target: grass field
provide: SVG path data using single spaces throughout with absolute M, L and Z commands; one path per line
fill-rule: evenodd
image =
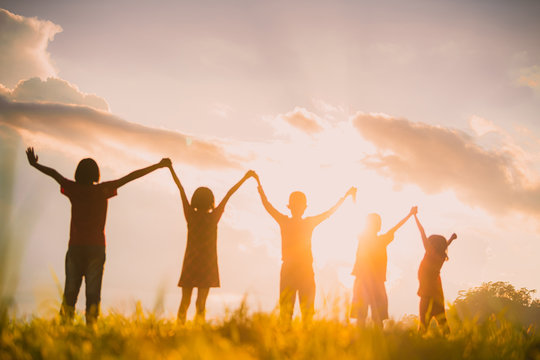
M 28 320 L 3 318 L 0 341 L 0 359 L 224 359 L 540 359 L 540 336 L 533 327 L 525 328 L 514 325 L 500 317 L 493 317 L 481 324 L 471 320 L 460 321 L 450 313 L 451 334 L 443 337 L 434 326 L 427 334 L 421 335 L 416 331 L 415 319 L 410 318 L 396 322 L 387 323 L 384 330 L 369 328 L 359 329 L 353 324 L 331 319 L 318 319 L 305 329 L 297 319 L 288 330 L 281 327 L 275 313 L 248 313 L 245 307 L 241 307 L 220 320 L 201 325 L 188 322 L 185 326 L 177 326 L 174 319 L 158 318 L 139 309 L 129 317 L 113 314 L 103 316 L 95 327 L 89 329 L 80 317 L 71 325 L 62 325 L 55 319 L 32 318 Z

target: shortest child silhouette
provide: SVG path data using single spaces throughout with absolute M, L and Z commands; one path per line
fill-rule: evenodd
M 444 301 L 444 296 L 440 274 L 444 262 L 448 260 L 447 252 L 448 246 L 458 237 L 454 232 L 447 241 L 442 235 L 431 235 L 427 238 L 423 227 L 415 213 L 415 220 L 421 235 L 424 248 L 425 248 L 425 254 L 422 260 L 418 271 L 419 285 L 418 295 L 420 296 L 419 313 L 419 330 L 423 332 L 426 331 L 432 318 L 435 318 L 444 333 L 449 333 L 445 312 Z
M 158 163 L 136 171 L 116 180 L 99 183 L 100 177 L 99 167 L 93 159 L 87 158 L 80 161 L 75 172 L 75 181 L 68 180 L 55 170 L 38 163 L 38 157 L 35 153 L 33 148 L 29 147 L 26 152 L 30 165 L 57 181 L 61 188 L 61 193 L 68 197 L 71 203 L 71 214 L 70 235 L 68 249 L 65 260 L 65 267 L 66 277 L 62 304 L 60 313 L 64 321 L 71 321 L 83 278 L 85 279 L 86 291 L 86 322 L 90 325 L 96 322 L 100 310 L 101 290 L 105 258 L 105 235 L 104 231 L 109 197 L 116 196 L 118 188 L 161 167 L 166 167 L 171 161 L 164 158 Z

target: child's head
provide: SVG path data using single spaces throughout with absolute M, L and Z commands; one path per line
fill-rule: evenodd
M 380 215 L 376 213 L 371 213 L 367 215 L 366 226 L 366 232 L 369 233 L 377 234 L 381 229 L 381 223 L 382 223 Z
M 191 200 L 191 204 L 192 208 L 198 211 L 208 212 L 210 210 L 214 209 L 214 197 L 213 193 L 209 188 L 205 187 L 199 187 L 194 192 Z
M 295 191 L 290 194 L 288 207 L 290 210 L 293 217 L 301 217 L 304 213 L 307 207 L 307 199 L 304 193 L 299 191 Z
M 75 174 L 75 178 L 76 182 L 84 184 L 91 184 L 99 182 L 100 177 L 100 173 L 99 168 L 97 164 L 93 159 L 89 158 L 85 158 L 80 161 L 76 169 Z
M 434 251 L 438 256 L 443 257 L 447 260 L 448 259 L 447 252 L 448 245 L 445 237 L 441 235 L 431 235 L 427 238 L 429 246 L 427 247 L 428 251 Z

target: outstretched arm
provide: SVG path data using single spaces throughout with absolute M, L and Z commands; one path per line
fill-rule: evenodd
M 447 242 L 447 248 L 456 238 L 457 240 L 457 236 L 454 232 L 450 237 L 448 241 Z
M 337 203 L 328 210 L 318 215 L 312 217 L 313 221 L 317 224 L 318 224 L 325 220 L 333 214 L 343 203 L 347 197 L 347 196 L 351 195 L 352 198 L 355 199 L 357 190 L 355 187 L 351 187 L 342 198 L 339 199 Z
M 148 174 L 156 170 L 156 169 L 169 166 L 171 163 L 170 159 L 164 157 L 160 162 L 150 166 L 134 171 L 123 177 L 119 179 L 114 181 L 116 187 L 120 187 L 132 181 Z
M 33 147 L 28 147 L 26 151 L 27 158 L 29 162 L 29 164 L 38 170 L 47 175 L 51 177 L 55 180 L 61 185 L 65 178 L 59 173 L 55 169 L 42 165 L 38 163 L 38 157 L 35 153 Z
M 243 178 L 236 183 L 227 193 L 220 203 L 216 208 L 216 209 L 223 210 L 231 196 L 235 193 L 246 180 L 255 175 L 255 173 L 253 170 L 249 170 L 243 177 Z
M 281 213 L 276 209 L 273 206 L 268 200 L 261 185 L 260 180 L 257 174 L 254 175 L 254 176 L 258 184 L 257 188 L 260 196 L 261 197 L 261 201 L 266 211 L 278 222 L 283 218 L 287 216 Z
M 416 213 L 414 216 L 416 223 L 421 235 L 423 244 L 425 249 L 427 248 L 427 238 L 424 229 L 419 220 Z
M 411 216 L 416 215 L 417 211 L 417 207 L 415 206 L 411 208 L 410 211 L 406 217 L 404 218 L 399 222 L 392 228 L 387 232 L 389 233 L 395 233 Z
M 187 197 L 184 189 L 172 165 L 172 163 L 169 163 L 168 166 L 174 181 L 176 184 L 179 190 L 181 196 L 184 212 L 186 219 L 191 210 L 191 206 Z

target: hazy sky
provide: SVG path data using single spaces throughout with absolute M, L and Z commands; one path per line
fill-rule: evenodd
M 23 149 L 34 144 L 43 164 L 54 167 L 70 178 L 80 158 L 91 156 L 100 163 L 103 181 L 117 177 L 170 155 L 189 195 L 202 184 L 211 187 L 219 200 L 250 167 L 259 172 L 270 201 L 285 213 L 288 193 L 299 188 L 308 194 L 308 215 L 326 210 L 352 185 L 359 187 L 357 204 L 348 203 L 315 232 L 313 240 L 319 310 L 325 298 L 350 291 L 356 239 L 367 212 L 381 213 L 384 231 L 404 217 L 412 205 L 419 205 L 420 217 L 428 233 L 459 234 L 441 274 L 448 301 L 455 298 L 458 291 L 488 281 L 506 280 L 519 287 L 539 289 L 540 161 L 540 1 L 380 1 L 375 3 L 359 1 L 244 1 L 152 2 L 130 1 L 0 1 L 0 60 L 0 161 L 4 205 L 11 211 L 10 228 L 18 246 L 12 249 L 14 262 L 20 269 L 16 298 L 21 311 L 55 312 L 58 298 L 54 277 L 63 285 L 63 264 L 69 232 L 69 203 L 55 183 L 27 165 Z M 166 313 L 174 313 L 181 295 L 177 283 L 185 246 L 186 228 L 178 193 L 166 169 L 119 189 L 118 197 L 110 199 L 106 233 L 108 244 L 103 290 L 103 308 L 131 309 L 136 298 L 151 309 L 162 294 Z M 231 199 L 219 228 L 218 249 L 222 288 L 210 291 L 209 316 L 220 315 L 225 303 L 234 306 L 245 293 L 252 305 L 269 311 L 277 304 L 280 258 L 279 228 L 263 209 L 252 180 Z M 419 234 L 411 220 L 399 231 L 389 249 L 388 287 L 391 316 L 417 312 L 417 269 L 423 253 Z

